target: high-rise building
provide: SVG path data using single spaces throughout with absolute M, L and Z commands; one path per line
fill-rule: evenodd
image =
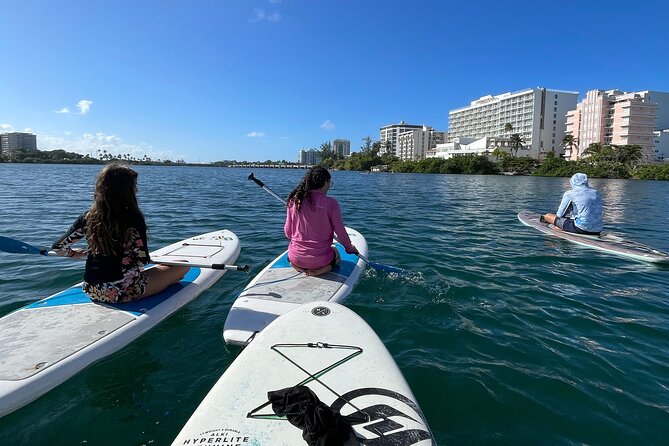
M 319 164 L 321 161 L 321 151 L 314 149 L 308 149 L 310 150 L 300 149 L 298 157 L 298 162 L 305 165 L 312 166 Z
M 511 134 L 518 133 L 524 140 L 525 154 L 539 159 L 552 150 L 559 155 L 563 153 L 562 141 L 565 135 L 565 114 L 576 106 L 578 92 L 556 90 L 537 87 L 511 93 L 506 93 L 495 96 L 488 95 L 471 102 L 469 106 L 449 111 L 449 124 L 448 139 L 459 138 L 479 138 L 490 137 L 509 138 Z M 511 124 L 511 130 L 507 129 L 507 124 Z M 524 154 L 519 152 L 519 156 Z
M 350 140 L 344 139 L 336 139 L 332 141 L 332 148 L 335 153 L 341 157 L 345 158 L 350 156 L 351 151 L 350 150 Z
M 574 141 L 573 147 L 565 153 L 565 157 L 575 160 L 581 157 L 586 149 L 593 143 L 619 145 L 639 145 L 643 150 L 647 160 L 656 158 L 655 153 L 656 136 L 654 132 L 669 129 L 669 93 L 651 91 L 625 92 L 618 90 L 591 90 L 586 93 L 586 97 L 571 110 L 567 113 L 566 134 L 572 136 Z
M 401 123 L 388 125 L 380 128 L 380 136 L 379 140 L 380 144 L 379 156 L 388 153 L 395 155 L 397 155 L 397 150 L 399 135 L 408 131 L 415 130 L 421 130 L 424 125 L 415 125 L 407 124 L 403 121 L 399 121 Z
M 445 142 L 446 138 L 446 132 L 435 131 L 432 127 L 427 126 L 423 126 L 419 129 L 411 129 L 398 134 L 395 155 L 402 160 L 419 160 L 426 157 L 426 152 Z
M 664 130 L 654 132 L 654 144 L 652 156 L 653 161 L 665 162 L 669 162 L 669 128 Z
M 0 134 L 0 155 L 7 155 L 18 149 L 37 149 L 36 135 L 29 133 L 12 132 L 8 133 Z

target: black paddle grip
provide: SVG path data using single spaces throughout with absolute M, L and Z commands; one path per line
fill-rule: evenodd
M 260 180 L 256 178 L 255 178 L 253 173 L 250 173 L 248 177 L 248 179 L 254 181 L 258 186 L 263 187 L 264 187 L 264 183 Z

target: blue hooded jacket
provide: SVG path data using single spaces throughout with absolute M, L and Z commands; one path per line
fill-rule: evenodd
M 572 217 L 576 226 L 584 231 L 598 233 L 602 231 L 603 227 L 602 207 L 603 208 L 601 196 L 597 190 L 589 187 L 587 174 L 582 173 L 576 173 L 571 177 L 570 182 L 572 189 L 567 191 L 563 194 L 562 200 L 556 214 L 559 217 Z

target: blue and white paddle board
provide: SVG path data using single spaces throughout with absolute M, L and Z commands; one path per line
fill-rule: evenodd
M 0 318 L 0 417 L 31 402 L 93 363 L 120 349 L 143 334 L 210 287 L 224 274 L 226 270 L 192 267 L 182 281 L 153 296 L 132 303 L 120 304 L 102 304 L 92 302 L 82 290 L 81 283 L 47 298 L 21 308 Z M 167 262 L 207 264 L 231 264 L 239 257 L 241 247 L 237 236 L 229 230 L 221 230 L 183 240 L 151 253 L 152 258 Z
M 397 365 L 382 342 L 366 322 L 350 309 L 333 302 L 311 302 L 299 306 L 278 318 L 256 336 L 227 369 L 196 410 L 171 445 L 178 446 L 214 444 L 252 446 L 297 446 L 306 444 L 302 437 L 302 430 L 276 414 L 268 403 L 268 392 L 303 385 L 312 390 L 320 400 L 335 412 L 355 419 L 352 426 L 356 438 L 345 445 L 390 446 L 428 446 L 436 443 L 415 397 Z
M 226 343 L 237 345 L 246 345 L 255 333 L 259 332 L 279 316 L 307 302 L 316 301 L 328 301 L 339 302 L 348 296 L 359 279 L 366 265 L 358 256 L 346 253 L 342 245 L 337 243 L 336 246 L 341 256 L 341 263 L 329 273 L 315 277 L 306 275 L 293 269 L 289 263 L 286 251 L 274 260 L 256 276 L 242 292 L 233 304 L 225 322 L 223 336 Z M 358 232 L 350 228 L 346 228 L 352 243 L 364 257 L 368 257 L 368 247 L 365 238 Z
M 669 262 L 669 254 L 640 243 L 630 241 L 609 233 L 603 232 L 599 235 L 591 235 L 577 234 L 564 231 L 554 225 L 539 221 L 540 215 L 526 210 L 518 213 L 518 219 L 525 225 L 536 229 L 545 234 L 561 238 L 582 246 L 644 262 L 660 263 Z

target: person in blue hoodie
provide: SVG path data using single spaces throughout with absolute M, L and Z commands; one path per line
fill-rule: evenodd
M 599 235 L 603 228 L 603 210 L 602 199 L 600 193 L 589 186 L 587 174 L 582 173 L 576 173 L 571 177 L 570 182 L 572 189 L 564 193 L 560 204 L 556 214 L 549 213 L 541 216 L 540 221 L 552 224 L 567 232 L 592 235 Z

